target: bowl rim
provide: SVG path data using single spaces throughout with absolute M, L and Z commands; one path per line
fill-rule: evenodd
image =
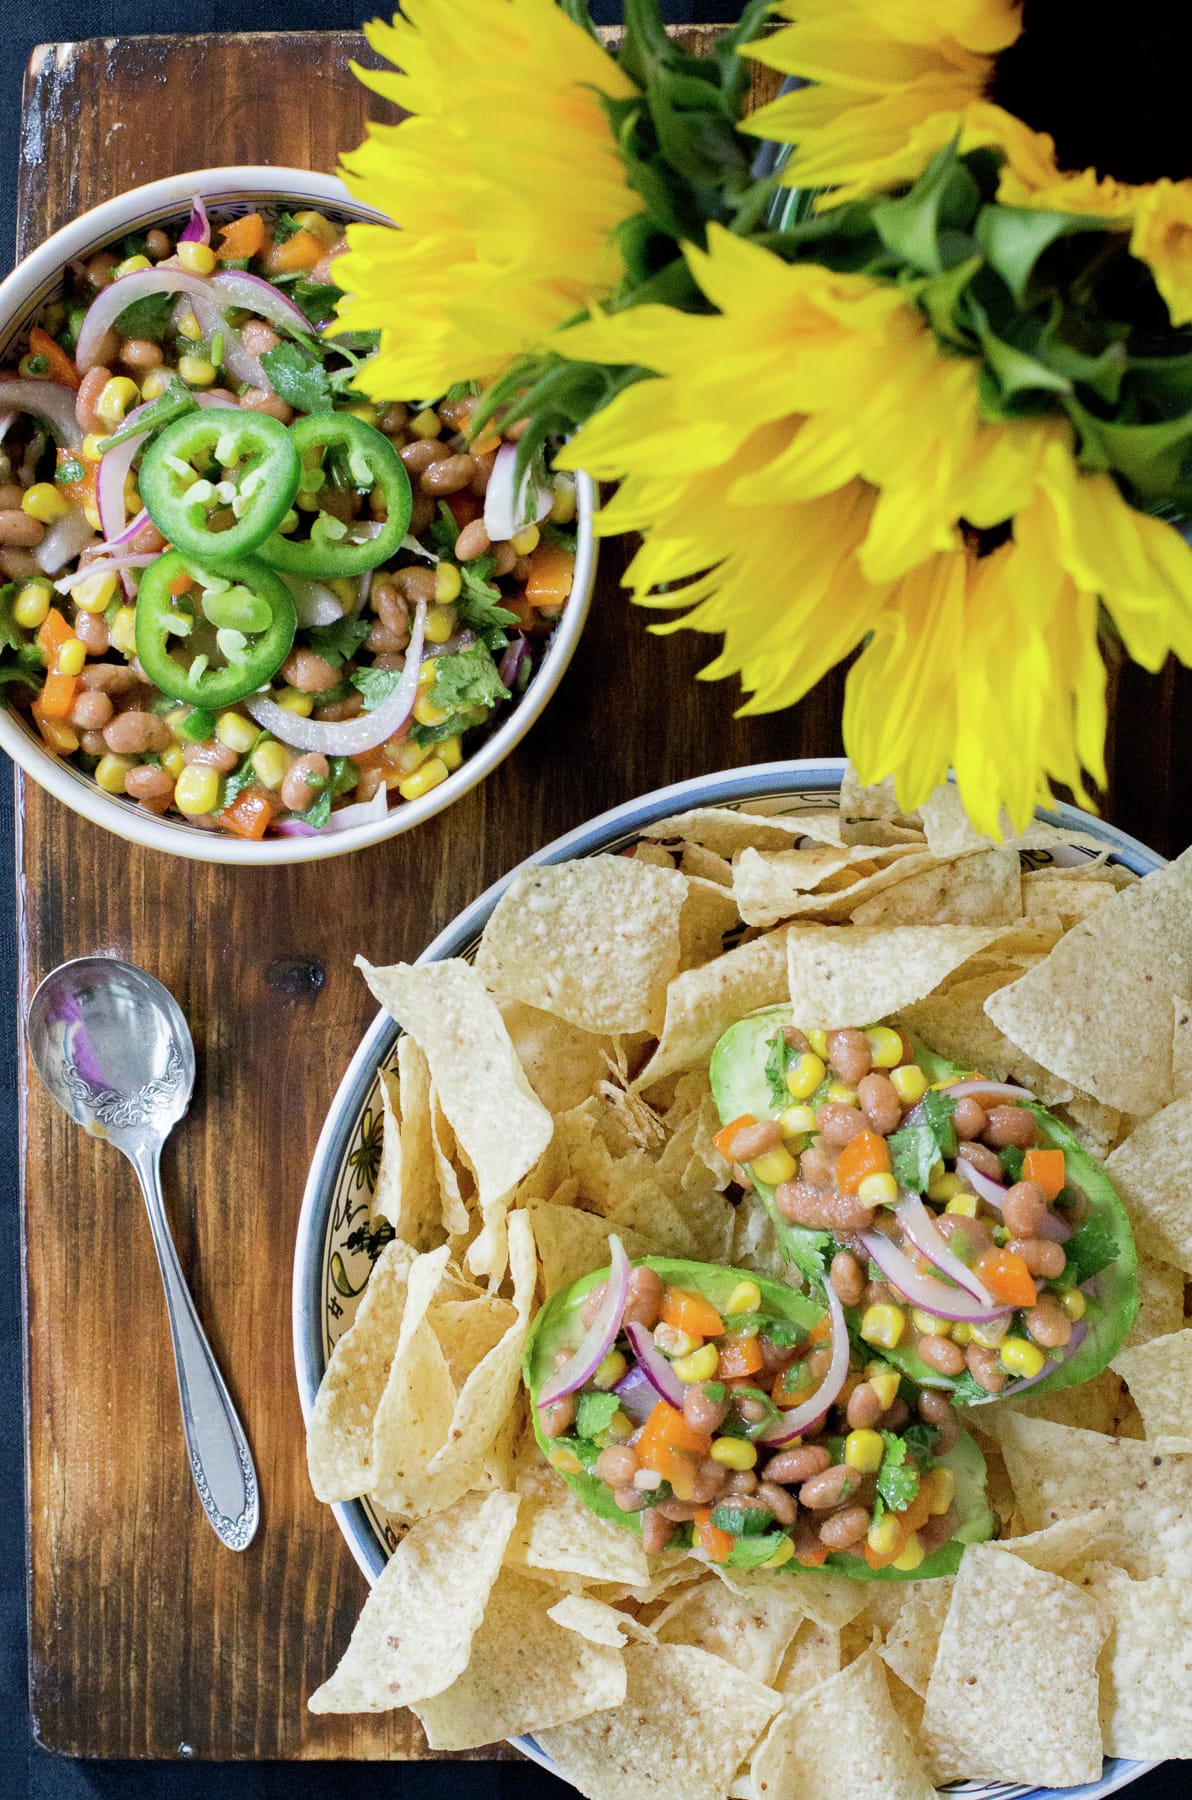
M 395 838 L 440 813 L 479 784 L 521 742 L 552 699 L 574 655 L 590 609 L 598 555 L 593 523 L 598 497 L 595 484 L 583 473 L 577 475 L 578 531 L 574 586 L 548 649 L 521 700 L 486 741 L 443 782 L 420 799 L 390 808 L 385 818 L 326 835 L 245 841 L 154 815 L 125 798 L 104 794 L 85 773 L 48 751 L 16 712 L 0 701 L 0 747 L 35 782 L 76 813 L 129 842 L 186 859 L 229 866 L 274 866 L 327 860 Z M 41 241 L 0 283 L 0 354 L 27 325 L 72 259 L 87 254 L 129 228 L 186 209 L 196 193 L 217 205 L 268 197 L 301 198 L 351 214 L 360 222 L 390 223 L 384 214 L 355 200 L 340 177 L 286 166 L 253 164 L 186 171 L 153 180 L 101 202 Z
M 786 792 L 840 788 L 846 758 L 810 758 L 742 766 L 680 781 L 614 806 L 553 839 L 497 879 L 448 923 L 414 961 L 419 965 L 455 956 L 478 934 L 504 893 L 525 869 L 598 852 L 609 843 L 680 811 L 748 799 L 764 799 Z M 335 1178 L 360 1110 L 397 1025 L 382 1008 L 364 1034 L 332 1098 L 313 1153 L 296 1228 L 291 1294 L 291 1319 L 296 1381 L 305 1432 L 323 1371 L 320 1303 L 326 1223 Z M 1103 1800 L 1160 1765 L 1158 1760 L 1139 1762 L 1107 1758 L 1101 1778 L 1082 1788 L 1062 1791 L 1011 1785 L 966 1784 L 939 1792 L 969 1794 L 977 1800 L 1063 1800 Z M 1053 825 L 1073 827 L 1099 839 L 1140 875 L 1164 866 L 1165 859 L 1130 834 L 1065 802 L 1036 810 L 1035 817 Z M 371 1589 L 387 1560 L 359 1500 L 330 1504 L 342 1537 Z M 509 1740 L 535 1763 L 557 1775 L 557 1768 L 529 1734 Z

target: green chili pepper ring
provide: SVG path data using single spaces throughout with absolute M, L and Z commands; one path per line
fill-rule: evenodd
M 297 492 L 301 471 L 298 449 L 287 427 L 267 414 L 221 407 L 190 413 L 163 428 L 145 450 L 137 477 L 143 501 L 156 528 L 178 549 L 209 561 L 237 558 L 263 544 L 286 515 Z M 210 529 L 211 513 L 230 510 L 238 515 L 226 529 Z M 210 454 L 219 466 L 208 476 L 195 467 L 194 458 Z M 225 483 L 235 492 L 221 493 Z
M 209 711 L 232 704 L 265 685 L 283 663 L 292 645 L 297 623 L 293 598 L 280 577 L 256 557 L 247 556 L 208 567 L 211 559 L 188 556 L 176 549 L 159 557 L 144 573 L 138 592 L 135 623 L 136 654 L 149 679 L 169 697 Z M 170 584 L 185 574 L 202 589 L 208 581 L 217 585 L 196 614 L 193 593 L 175 597 Z M 235 656 L 211 667 L 210 654 L 226 631 L 233 631 L 244 645 Z M 182 647 L 185 662 L 171 652 L 175 642 Z M 194 667 L 198 658 L 207 659 L 201 668 Z
M 330 514 L 314 512 L 310 538 L 297 540 L 276 532 L 259 552 L 276 569 L 307 577 L 326 578 L 358 576 L 390 559 L 407 535 L 412 509 L 412 495 L 407 472 L 391 442 L 380 432 L 349 413 L 319 413 L 300 418 L 291 426 L 289 435 L 300 459 L 313 450 L 342 448 L 360 488 L 379 487 L 387 505 L 386 517 L 377 534 L 364 540 L 344 541 L 347 528 Z

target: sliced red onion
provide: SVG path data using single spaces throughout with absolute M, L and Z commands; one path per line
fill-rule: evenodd
M 202 199 L 195 195 L 192 199 L 192 209 L 189 221 L 179 237 L 179 242 L 199 243 L 206 246 L 210 244 L 211 232 L 208 216 Z
M 354 803 L 342 808 L 332 811 L 328 824 L 323 829 L 323 834 L 350 829 L 356 826 L 380 822 L 388 815 L 388 789 L 382 784 L 368 801 Z
M 282 571 L 281 578 L 293 596 L 300 628 L 321 627 L 335 622 L 343 617 L 344 610 L 342 603 L 332 590 L 320 582 Z
M 178 293 L 213 306 L 209 280 L 179 268 L 159 268 L 136 271 L 122 277 L 100 290 L 84 318 L 76 346 L 76 366 L 82 374 L 98 363 L 103 339 L 121 313 L 137 300 L 161 293 Z
M 988 1307 L 966 1292 L 948 1285 L 937 1277 L 921 1275 L 909 1257 L 885 1233 L 869 1230 L 859 1234 L 859 1241 L 886 1277 L 912 1304 L 933 1315 L 951 1320 L 982 1324 L 1011 1315 L 1015 1308 L 1007 1306 Z
M 632 1322 L 626 1326 L 626 1334 L 638 1364 L 643 1370 L 658 1396 L 679 1411 L 683 1408 L 684 1388 L 669 1362 L 655 1346 L 651 1333 L 640 1323 Z
M 905 1236 L 924 1257 L 987 1308 L 996 1307 L 996 1299 L 970 1268 L 952 1250 L 918 1194 L 903 1193 L 893 1214 Z
M 762 1432 L 758 1441 L 768 1447 L 780 1446 L 805 1433 L 822 1420 L 840 1393 L 848 1374 L 850 1350 L 849 1335 L 842 1305 L 830 1281 L 823 1286 L 831 1323 L 832 1358 L 823 1381 L 809 1397 L 774 1421 Z
M 136 456 L 150 434 L 146 430 L 130 437 L 105 452 L 100 460 L 96 484 L 97 505 L 105 538 L 109 543 L 121 541 L 126 522 L 125 486 Z M 127 426 L 151 403 L 146 402 L 132 411 L 123 423 Z
M 77 452 L 81 450 L 84 435 L 75 414 L 76 391 L 60 384 L 46 380 L 16 379 L 0 382 L 0 408 L 33 415 L 45 421 L 51 428 L 57 441 L 64 447 Z
M 215 273 L 210 279 L 211 285 L 220 295 L 220 304 L 247 310 L 287 330 L 297 330 L 308 336 L 315 334 L 311 322 L 281 290 L 263 278 L 246 272 L 229 270 Z
M 270 827 L 275 835 L 290 837 L 316 837 L 320 835 L 319 831 L 307 822 L 296 818 L 279 820 Z
M 965 1146 L 962 1142 L 959 1149 L 956 1168 L 956 1172 L 968 1182 L 977 1195 L 998 1212 L 1002 1212 L 1007 1189 L 977 1169 L 964 1154 Z
M 19 415 L 16 410 L 8 410 L 0 413 L 0 443 L 4 440 Z
M 95 542 L 95 534 L 81 507 L 72 506 L 69 512 L 49 526 L 41 542 L 35 549 L 34 554 L 39 567 L 46 574 L 55 575 L 79 556 L 85 547 Z
M 614 1388 L 623 1409 L 637 1424 L 644 1423 L 657 1403 L 658 1393 L 641 1365 L 634 1365 Z
M 997 1098 L 1034 1100 L 1035 1096 L 1030 1091 L 1019 1085 L 1008 1083 L 1002 1083 L 975 1078 L 947 1086 L 943 1091 L 952 1099 L 984 1095 Z
M 1073 1227 L 1049 1210 L 1038 1227 L 1038 1236 L 1061 1244 L 1066 1243 L 1073 1234 Z
M 411 714 L 417 697 L 427 605 L 419 600 L 401 679 L 388 699 L 376 710 L 346 721 L 318 721 L 296 715 L 261 694 L 250 696 L 244 706 L 255 721 L 284 743 L 301 750 L 351 756 L 382 744 L 403 726 Z
M 1045 1380 L 1066 1362 L 1077 1350 L 1087 1334 L 1088 1325 L 1083 1320 L 1075 1322 L 1067 1345 L 1063 1347 L 1063 1356 L 1048 1358 L 1037 1375 L 1008 1383 L 998 1397 L 1005 1399 L 1015 1397 Z
M 499 679 L 511 694 L 515 694 L 518 673 L 528 651 L 529 646 L 528 639 L 520 633 L 509 646 L 501 660 L 498 670 Z
M 362 614 L 369 600 L 372 582 L 375 571 L 369 568 L 360 576 L 356 600 L 352 612 L 352 616 L 357 617 Z
M 577 1390 L 590 1380 L 615 1342 L 628 1300 L 630 1267 L 629 1260 L 619 1237 L 614 1233 L 609 1236 L 610 1265 L 604 1299 L 593 1323 L 584 1333 L 575 1351 L 564 1366 L 553 1373 L 543 1385 L 537 1403 L 539 1410 Z
M 133 538 L 150 522 L 147 510 L 142 508 L 124 527 L 118 535 L 105 541 L 103 549 L 117 552 L 128 546 Z
M 539 486 L 528 468 L 515 490 L 514 483 L 517 445 L 504 445 L 497 453 L 486 491 L 483 518 L 486 532 L 492 542 L 508 541 L 519 531 L 539 522 L 549 513 L 553 500 L 551 489 Z

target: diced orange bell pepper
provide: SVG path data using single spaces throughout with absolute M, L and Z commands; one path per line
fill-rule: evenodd
M 710 1561 L 717 1563 L 725 1563 L 734 1545 L 733 1535 L 712 1524 L 710 1507 L 698 1511 L 693 1522 L 693 1533 L 697 1544 L 704 1550 Z
M 660 1311 L 662 1321 L 674 1328 L 704 1338 L 719 1336 L 725 1328 L 720 1315 L 711 1304 L 698 1295 L 669 1285 L 663 1293 Z
M 29 332 L 30 353 L 46 359 L 49 379 L 53 382 L 77 390 L 81 384 L 81 379 L 70 357 L 55 340 L 42 328 L 35 326 Z
M 186 572 L 182 572 L 171 580 L 169 584 L 169 591 L 171 595 L 180 596 L 187 593 L 196 585 L 193 577 Z
M 786 1411 L 800 1405 L 812 1394 L 812 1384 L 803 1378 L 805 1364 L 796 1362 L 778 1373 L 773 1384 L 772 1397 L 776 1405 Z
M 218 815 L 218 823 L 237 837 L 255 841 L 263 838 L 277 810 L 277 804 L 273 797 L 260 789 L 249 787 L 236 796 L 235 800 Z
M 863 1180 L 875 1173 L 890 1173 L 891 1163 L 888 1143 L 885 1138 L 869 1130 L 863 1130 L 846 1145 L 841 1152 L 835 1170 L 837 1185 L 843 1194 L 856 1194 Z
M 60 610 L 55 607 L 51 607 L 37 632 L 37 641 L 45 657 L 47 666 L 52 668 L 56 654 L 64 644 L 75 637 L 75 633 Z
M 95 508 L 97 504 L 96 484 L 99 465 L 76 452 L 59 448 L 55 456 L 59 470 L 65 466 L 82 471 L 75 480 L 57 479 L 57 483 L 76 505 Z
M 720 1154 L 731 1161 L 730 1147 L 737 1132 L 742 1129 L 754 1125 L 756 1121 L 753 1115 L 745 1114 L 734 1119 L 722 1127 L 713 1137 L 712 1142 Z
M 222 261 L 240 260 L 258 255 L 264 246 L 266 234 L 263 216 L 258 212 L 252 212 L 221 228 L 221 241 L 218 254 Z
M 719 1355 L 716 1380 L 727 1381 L 752 1375 L 763 1367 L 764 1360 L 757 1337 L 729 1336 L 722 1340 Z
M 986 1251 L 979 1259 L 976 1266 L 976 1273 L 998 1302 L 1004 1305 L 1019 1307 L 1034 1307 L 1037 1297 L 1035 1284 L 1026 1263 L 1020 1255 L 1005 1248 Z
M 560 605 L 570 594 L 574 578 L 575 556 L 554 543 L 540 543 L 530 556 L 530 568 L 525 591 L 526 598 L 537 607 L 551 607 Z
M 670 1483 L 676 1498 L 690 1501 L 693 1489 L 696 1465 L 710 1453 L 711 1437 L 693 1428 L 681 1413 L 663 1400 L 654 1406 L 634 1445 L 640 1468 L 653 1470 Z
M 274 244 L 265 256 L 265 266 L 269 273 L 276 274 L 303 271 L 313 268 L 327 252 L 327 245 L 308 231 L 300 230 L 283 242 Z
M 794 1560 L 804 1567 L 811 1568 L 821 1567 L 825 1563 L 830 1553 L 828 1547 L 822 1544 L 796 1551 Z
M 47 719 L 63 719 L 70 713 L 79 687 L 78 676 L 67 675 L 52 671 L 48 675 L 38 700 L 39 710 Z
M 818 1344 L 830 1340 L 832 1329 L 830 1314 L 825 1312 L 812 1326 L 808 1332 L 807 1337 L 810 1344 Z
M 1032 1149 L 1027 1151 L 1023 1159 L 1022 1178 L 1036 1182 L 1044 1191 L 1049 1201 L 1055 1200 L 1065 1186 L 1065 1161 L 1063 1149 Z

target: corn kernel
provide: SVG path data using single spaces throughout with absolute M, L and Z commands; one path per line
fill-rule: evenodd
M 723 1467 L 739 1472 L 750 1470 L 756 1465 L 758 1454 L 755 1446 L 746 1439 L 723 1437 L 713 1441 L 710 1451 L 711 1458 Z
M 917 1533 L 912 1532 L 899 1554 L 890 1565 L 901 1572 L 908 1572 L 918 1568 L 924 1560 L 925 1553 Z
M 255 775 L 265 786 L 272 790 L 279 788 L 293 760 L 290 751 L 280 743 L 270 739 L 259 744 L 252 755 L 252 764 Z
M 921 1335 L 944 1337 L 950 1334 L 950 1322 L 914 1306 L 911 1313 L 912 1322 L 917 1332 Z
M 114 428 L 120 425 L 130 408 L 138 404 L 141 398 L 139 386 L 128 377 L 117 376 L 111 378 L 103 387 L 95 404 L 94 409 L 98 416 L 110 427 Z
M 566 1474 L 578 1474 L 583 1473 L 583 1466 L 579 1459 L 574 1452 L 565 1446 L 557 1446 L 550 1451 L 549 1458 L 551 1465 L 558 1470 Z
M 313 210 L 307 210 L 294 215 L 295 222 L 299 227 L 329 246 L 336 241 L 339 234 L 337 228 L 331 224 L 323 214 Z
M 905 1107 L 913 1106 L 922 1099 L 928 1088 L 926 1073 L 915 1064 L 906 1064 L 892 1069 L 889 1078 L 899 1099 Z
M 575 519 L 577 511 L 577 492 L 574 477 L 567 474 L 558 474 L 554 478 L 551 506 L 549 516 L 551 522 L 557 525 L 568 525 Z
M 805 1034 L 812 1051 L 826 1062 L 828 1058 L 827 1037 L 826 1029 L 812 1029 Z
M 408 801 L 416 800 L 429 792 L 447 778 L 448 772 L 445 766 L 437 756 L 432 756 L 411 775 L 398 784 L 398 790 L 402 798 Z
M 950 1200 L 963 1190 L 959 1179 L 954 1173 L 948 1172 L 930 1183 L 926 1191 L 928 1198 L 937 1203 Z
M 428 609 L 424 630 L 427 642 L 438 644 L 446 642 L 456 632 L 457 616 L 453 606 L 445 605 L 434 605 Z
M 941 1179 L 945 1173 L 945 1165 L 942 1159 L 937 1158 L 930 1167 L 929 1176 L 929 1183 L 934 1183 Z
M 149 371 L 145 376 L 141 385 L 142 400 L 149 401 L 161 397 L 166 391 L 175 372 L 165 367 L 158 367 Z
M 117 577 L 114 573 L 92 575 L 73 587 L 71 596 L 77 608 L 88 613 L 97 614 L 104 612 L 116 594 Z
M 422 746 L 410 740 L 396 746 L 392 754 L 386 753 L 388 759 L 392 760 L 402 775 L 410 775 L 431 757 L 431 746 Z
M 941 1516 L 949 1510 L 955 1497 L 956 1481 L 954 1471 L 942 1465 L 933 1469 L 923 1477 L 920 1490 L 927 1502 L 931 1516 Z
M 847 1466 L 861 1474 L 876 1473 L 882 1462 L 885 1446 L 880 1433 L 867 1429 L 854 1429 L 847 1434 L 844 1446 L 844 1461 Z
M 441 605 L 448 605 L 455 601 L 460 593 L 462 584 L 460 571 L 457 565 L 444 561 L 439 563 L 436 573 L 435 602 Z
M 1039 1374 L 1047 1359 L 1044 1351 L 1027 1340 L 1007 1335 L 1000 1347 L 999 1358 L 1004 1369 L 1010 1374 L 1029 1378 Z
M 232 711 L 228 711 L 218 715 L 215 736 L 219 742 L 241 754 L 246 754 L 253 746 L 260 731 L 245 716 Z
M 77 676 L 81 673 L 86 661 L 86 648 L 80 639 L 72 637 L 62 643 L 55 654 L 54 667 L 57 673 L 69 676 Z
M 70 755 L 79 749 L 79 738 L 75 730 L 63 720 L 46 717 L 34 706 L 34 716 L 40 733 L 49 748 L 61 755 Z
M 161 766 L 176 780 L 186 766 L 182 746 L 175 744 L 160 753 Z
M 633 1435 L 637 1427 L 624 1411 L 618 1410 L 610 1421 L 601 1436 L 611 1441 L 624 1441 Z
M 884 1410 L 892 1406 L 898 1395 L 900 1383 L 898 1372 L 885 1365 L 871 1365 L 867 1373 L 868 1383 L 874 1390 L 882 1404 Z
M 868 1531 L 866 1540 L 869 1547 L 875 1554 L 887 1556 L 897 1548 L 901 1535 L 901 1526 L 896 1514 L 886 1511 L 881 1519 L 872 1523 Z
M 985 1324 L 974 1324 L 970 1326 L 973 1341 L 986 1348 L 998 1348 L 1006 1334 L 1008 1327 L 1008 1322 L 1004 1317 Z
M 104 440 L 103 434 L 89 433 L 84 437 L 82 445 L 82 453 L 85 459 L 91 462 L 98 462 L 101 458 L 103 453 L 100 446 Z
M 815 1111 L 809 1106 L 797 1104 L 787 1108 L 779 1117 L 778 1122 L 785 1138 L 801 1138 L 816 1131 Z
M 314 708 L 314 695 L 292 687 L 288 687 L 275 697 L 276 703 L 284 709 L 298 716 L 309 717 Z
M 193 311 L 188 311 L 179 322 L 177 328 L 178 333 L 189 341 L 194 342 L 200 341 L 202 337 L 202 332 Z
M 220 783 L 218 771 L 210 765 L 201 763 L 191 763 L 184 767 L 175 784 L 174 802 L 185 815 L 200 816 L 212 812 L 218 803 Z
M 703 1338 L 662 1321 L 654 1328 L 653 1339 L 655 1346 L 665 1355 L 675 1358 L 685 1357 L 701 1347 L 703 1343 Z
M 612 1349 L 603 1359 L 592 1378 L 594 1386 L 604 1391 L 611 1390 L 627 1371 L 627 1360 L 621 1352 Z
M 21 510 L 44 523 L 51 523 L 65 516 L 71 509 L 71 503 L 52 482 L 39 482 L 26 489 L 21 500 Z
M 216 366 L 206 358 L 186 354 L 179 359 L 178 372 L 184 383 L 193 388 L 207 388 L 215 382 L 217 372 Z
M 23 585 L 14 601 L 12 610 L 14 622 L 24 629 L 35 630 L 43 623 L 49 609 L 51 590 L 48 584 L 31 580 Z
M 783 1145 L 779 1145 L 752 1159 L 750 1166 L 751 1172 L 762 1182 L 769 1186 L 776 1186 L 791 1179 L 795 1172 L 796 1164 L 789 1151 Z
M 886 1026 L 876 1026 L 866 1033 L 874 1066 L 880 1069 L 893 1069 L 902 1061 L 903 1049 L 901 1037 L 899 1033 Z
M 142 500 L 134 478 L 131 474 L 126 478 L 124 489 L 124 498 L 126 513 L 134 515 L 142 510 Z
M 949 1214 L 970 1217 L 976 1217 L 979 1202 L 975 1194 L 964 1192 L 960 1192 L 948 1199 L 944 1211 Z
M 771 1556 L 759 1566 L 766 1569 L 775 1569 L 782 1566 L 794 1557 L 794 1541 L 788 1536 L 783 1538 Z
M 969 1323 L 962 1321 L 952 1322 L 951 1333 L 952 1340 L 963 1347 L 972 1341 L 972 1328 Z
M 857 1197 L 863 1206 L 874 1207 L 885 1204 L 892 1205 L 898 1200 L 898 1183 L 890 1172 L 879 1172 L 864 1177 L 858 1187 Z
M 827 1101 L 853 1107 L 859 1106 L 859 1097 L 856 1089 L 838 1080 L 834 1080 L 830 1084 L 827 1091 Z
M 758 1311 L 761 1306 L 761 1293 L 756 1283 L 748 1279 L 736 1284 L 722 1310 L 724 1316 L 728 1316 Z
M 176 250 L 178 260 L 184 270 L 195 275 L 206 276 L 214 271 L 216 264 L 216 256 L 210 245 L 191 241 L 178 243 Z
M 150 259 L 142 254 L 133 254 L 117 264 L 113 271 L 114 280 L 152 267 Z
M 438 662 L 436 658 L 429 658 L 423 662 L 420 668 L 418 678 L 418 688 L 431 687 L 437 679 L 438 669 Z
M 326 584 L 334 592 L 346 611 L 355 608 L 358 597 L 358 583 L 351 578 L 345 577 L 336 577 L 328 580 Z
M 103 531 L 102 523 L 97 506 L 88 503 L 84 505 L 83 510 L 84 516 L 93 531 Z
M 408 428 L 415 437 L 423 439 L 433 439 L 438 437 L 441 427 L 439 416 L 433 408 L 426 408 L 414 416 L 408 423 Z
M 1086 1298 L 1079 1288 L 1067 1288 L 1059 1292 L 1058 1297 L 1061 1307 L 1070 1320 L 1077 1321 L 1085 1315 L 1086 1309 Z
M 896 1347 L 905 1332 L 906 1316 L 898 1306 L 888 1303 L 879 1303 L 868 1306 L 861 1322 L 860 1333 L 863 1341 L 889 1349 Z
M 447 769 L 452 772 L 461 766 L 463 759 L 462 743 L 459 735 L 455 735 L 440 741 L 437 746 L 437 754 Z
M 109 626 L 109 638 L 111 646 L 122 655 L 129 656 L 135 653 L 135 608 L 131 606 L 121 606 Z
M 418 724 L 431 727 L 444 723 L 448 715 L 446 710 L 433 702 L 427 693 L 422 693 L 415 702 L 412 715 Z
M 679 1380 L 685 1383 L 691 1383 L 711 1380 L 715 1376 L 718 1364 L 718 1352 L 715 1344 L 706 1344 L 684 1357 L 678 1358 L 672 1363 L 672 1367 Z
M 825 1079 L 825 1064 L 821 1057 L 814 1053 L 803 1053 L 788 1068 L 785 1079 L 787 1088 L 793 1099 L 801 1101 L 810 1098 Z
M 98 786 L 106 793 L 113 795 L 123 795 L 125 791 L 125 775 L 136 763 L 136 759 L 129 756 L 106 754 L 100 760 L 94 772 L 94 778 Z
M 371 426 L 376 428 L 378 417 L 378 410 L 376 406 L 368 402 L 360 401 L 345 409 L 352 416 Z
M 537 524 L 532 524 L 515 533 L 510 540 L 511 547 L 518 556 L 529 556 L 538 546 L 540 539 L 540 534 Z

